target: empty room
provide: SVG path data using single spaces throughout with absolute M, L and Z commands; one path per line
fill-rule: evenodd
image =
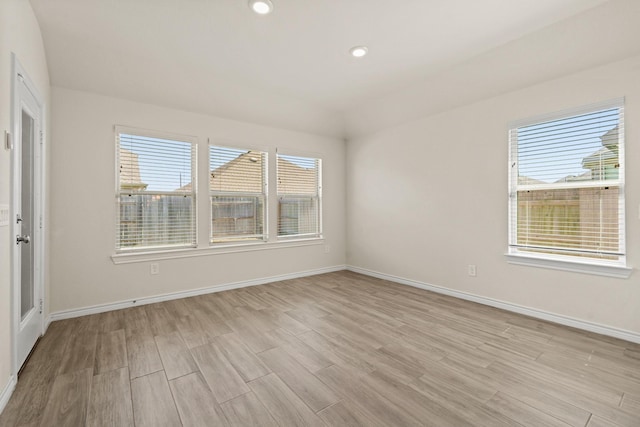
M 640 427 L 640 106 L 640 0 L 0 0 L 0 427 L 53 426 L 515 426 Z

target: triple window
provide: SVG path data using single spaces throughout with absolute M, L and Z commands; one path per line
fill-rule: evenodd
M 197 226 L 208 222 L 209 245 L 262 241 L 268 241 L 269 196 L 268 192 L 269 172 L 269 156 L 267 152 L 210 145 L 208 160 L 209 221 L 196 221 L 197 167 L 197 145 L 195 139 L 184 137 L 171 137 L 117 127 L 117 190 L 116 194 L 117 214 L 116 252 L 197 247 Z M 321 237 L 321 159 L 281 155 L 276 156 L 277 206 L 277 239 Z
M 558 260 L 572 260 L 584 263 L 612 263 L 625 265 L 624 216 L 624 114 L 623 99 L 610 102 L 548 117 L 514 123 L 510 128 L 510 225 L 509 250 L 511 254 L 527 255 Z

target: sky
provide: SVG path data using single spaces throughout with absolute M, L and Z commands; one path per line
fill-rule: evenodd
M 138 155 L 141 181 L 147 185 L 147 191 L 173 191 L 191 182 L 191 143 L 134 135 L 120 134 L 120 141 L 121 147 L 133 152 Z
M 517 129 L 518 147 L 518 160 L 519 176 L 524 176 L 548 183 L 556 182 L 568 176 L 577 176 L 589 171 L 582 166 L 582 160 L 604 147 L 600 137 L 619 124 L 619 113 L 618 108 L 614 108 L 581 115 L 521 127 Z
M 146 190 L 160 192 L 173 191 L 191 182 L 191 152 L 192 144 L 187 142 L 125 134 L 120 134 L 120 146 L 138 155 L 141 181 L 147 185 Z M 212 155 L 212 149 L 209 154 L 209 170 L 214 170 L 222 165 L 232 161 L 239 156 L 249 151 L 223 147 L 215 147 L 216 155 Z M 281 155 L 279 156 L 304 168 L 314 168 L 316 159 Z

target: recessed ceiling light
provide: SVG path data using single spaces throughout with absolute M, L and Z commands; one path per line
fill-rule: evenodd
M 356 46 L 352 48 L 351 48 L 349 52 L 353 57 L 360 58 L 365 56 L 368 52 L 368 48 L 365 46 Z
M 273 3 L 269 0 L 250 0 L 249 3 L 250 8 L 255 12 L 261 15 L 265 15 L 270 13 L 273 9 Z

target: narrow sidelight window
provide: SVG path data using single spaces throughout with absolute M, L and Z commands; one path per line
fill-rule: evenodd
M 277 154 L 277 171 L 278 221 L 278 238 L 309 238 L 320 237 L 322 233 L 321 224 L 321 160 L 316 158 L 299 157 Z
M 223 242 L 267 240 L 266 216 L 267 184 L 267 153 L 256 151 L 214 146 L 210 146 L 209 150 L 210 186 L 209 184 L 211 211 L 210 244 Z

